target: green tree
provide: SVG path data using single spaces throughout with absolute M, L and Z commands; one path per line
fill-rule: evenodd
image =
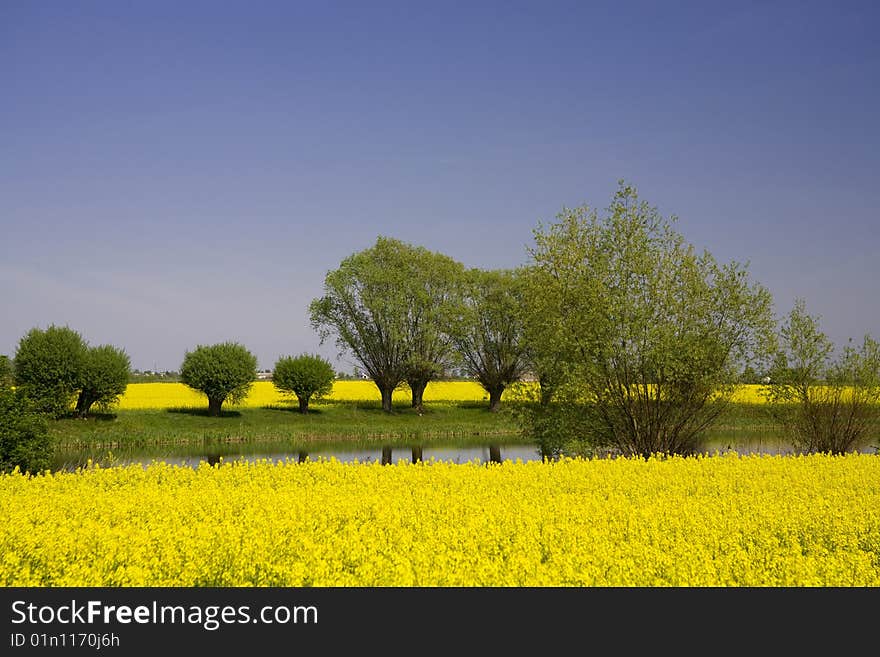
M 289 356 L 280 358 L 276 361 L 273 371 L 273 383 L 278 390 L 295 395 L 298 399 L 300 413 L 307 414 L 309 403 L 312 398 L 319 399 L 331 393 L 335 376 L 332 364 L 317 354 L 302 354 L 296 357 Z
M 110 345 L 101 345 L 88 348 L 84 359 L 80 377 L 80 390 L 76 405 L 76 412 L 79 417 L 86 417 L 94 404 L 111 404 L 116 402 L 120 395 L 124 394 L 131 374 L 130 359 L 124 350 Z
M 555 368 L 554 397 L 558 403 L 578 406 L 577 421 L 566 420 L 565 426 L 577 426 L 581 438 L 595 447 L 610 447 L 624 454 L 648 456 L 655 453 L 693 453 L 705 431 L 718 420 L 733 392 L 738 373 L 746 363 L 761 358 L 773 331 L 772 300 L 768 290 L 748 280 L 746 267 L 736 262 L 720 266 L 707 251 L 700 254 L 673 229 L 675 218 L 666 219 L 638 197 L 635 189 L 622 181 L 604 218 L 587 206 L 561 212 L 553 224 L 536 228 L 524 305 L 528 351 L 535 360 Z
M 186 353 L 180 369 L 181 381 L 186 385 L 207 395 L 209 405 L 208 409 L 211 416 L 220 416 L 222 404 L 227 401 L 234 404 L 245 399 L 256 377 L 257 363 L 256 357 L 244 346 L 236 342 L 225 342 L 208 346 L 200 345 L 193 350 Z
M 786 432 L 792 443 L 802 451 L 841 454 L 859 447 L 866 441 L 872 429 L 876 430 L 880 411 L 880 345 L 867 334 L 857 348 L 850 342 L 836 357 L 834 343 L 819 329 L 819 317 L 808 315 L 804 299 L 797 299 L 792 310 L 782 324 L 768 384 L 763 389 L 773 416 Z
M 15 382 L 32 400 L 37 411 L 60 417 L 68 413 L 76 392 L 80 387 L 83 368 L 87 352 L 87 345 L 80 334 L 67 326 L 50 325 L 47 329 L 34 328 L 21 338 L 14 359 Z
M 401 265 L 409 269 L 409 285 L 403 293 L 407 296 L 406 339 L 408 358 L 405 373 L 405 379 L 411 391 L 411 406 L 419 410 L 423 410 L 423 396 L 428 383 L 442 375 L 454 365 L 457 357 L 450 329 L 459 314 L 465 270 L 463 266 L 448 256 L 415 247 Z
M 12 361 L 7 355 L 0 355 L 0 386 L 8 387 L 13 385 L 14 375 Z
M 17 467 L 23 472 L 37 473 L 49 468 L 52 454 L 52 445 L 44 417 L 34 410 L 32 402 L 22 390 L 14 390 L 3 385 L 0 389 L 0 472 L 10 472 Z
M 453 311 L 456 272 L 459 266 L 447 257 L 391 238 L 380 236 L 372 247 L 356 253 L 343 260 L 338 269 L 328 272 L 325 278 L 323 296 L 312 301 L 309 308 L 312 327 L 319 332 L 322 343 L 333 334 L 341 351 L 351 353 L 379 389 L 384 411 L 392 412 L 392 392 L 406 380 L 412 390 L 414 406 L 421 406 L 423 392 L 428 382 L 442 372 L 452 351 L 443 324 Z
M 519 273 L 514 270 L 502 270 L 488 271 L 473 269 L 467 272 L 459 316 L 451 327 L 453 342 L 462 359 L 463 367 L 468 374 L 476 378 L 489 395 L 489 409 L 494 412 L 499 410 L 503 392 L 510 385 L 519 380 L 528 369 L 521 316 L 523 299 Z

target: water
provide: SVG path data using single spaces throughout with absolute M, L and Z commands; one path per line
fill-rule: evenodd
M 490 444 L 472 441 L 449 444 L 407 444 L 385 445 L 373 443 L 343 442 L 302 444 L 280 443 L 222 443 L 207 445 L 154 446 L 147 448 L 130 448 L 109 451 L 92 449 L 70 450 L 57 453 L 53 465 L 54 470 L 74 470 L 87 464 L 89 460 L 103 466 L 113 465 L 148 464 L 154 460 L 182 466 L 196 467 L 202 462 L 213 464 L 241 459 L 250 462 L 265 460 L 276 462 L 295 461 L 300 462 L 333 458 L 344 463 L 389 463 L 426 461 L 440 461 L 461 464 L 473 462 L 484 463 L 494 462 L 541 461 L 545 456 L 537 445 L 518 441 L 514 442 L 502 440 Z M 782 455 L 797 453 L 793 447 L 769 434 L 759 433 L 735 437 L 721 436 L 707 439 L 700 451 L 709 454 L 723 453 Z M 867 446 L 859 451 L 871 454 L 879 452 L 876 446 Z

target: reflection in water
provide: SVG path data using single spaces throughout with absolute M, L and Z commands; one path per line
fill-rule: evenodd
M 451 445 L 400 445 L 326 444 L 314 443 L 306 447 L 284 443 L 280 444 L 222 444 L 211 447 L 195 446 L 118 450 L 75 450 L 57 453 L 52 470 L 72 470 L 86 466 L 89 460 L 104 467 L 113 465 L 148 464 L 153 461 L 163 461 L 170 464 L 197 467 L 202 461 L 212 466 L 224 462 L 241 459 L 251 462 L 267 459 L 272 462 L 291 461 L 301 463 L 333 458 L 341 462 L 351 462 L 393 464 L 395 449 L 399 460 L 405 454 L 412 463 L 436 461 L 456 463 L 501 463 L 505 461 L 532 461 L 555 460 L 561 455 L 555 451 L 531 443 L 506 443 Z M 700 451 L 708 455 L 735 452 L 742 454 L 784 455 L 795 453 L 790 445 L 765 438 L 730 442 L 728 438 L 707 442 Z M 875 445 L 863 449 L 862 453 L 877 454 Z

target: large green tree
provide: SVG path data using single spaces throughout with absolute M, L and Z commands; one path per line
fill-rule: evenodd
M 523 303 L 522 286 L 517 270 L 489 270 L 472 269 L 467 272 L 459 316 L 450 328 L 455 346 L 462 359 L 464 370 L 478 381 L 489 395 L 489 408 L 492 412 L 499 410 L 503 392 L 510 384 L 519 381 L 528 368 L 524 341 L 521 308 Z
M 457 357 L 450 329 L 459 315 L 465 271 L 464 266 L 447 256 L 421 248 L 415 248 L 404 265 L 409 268 L 409 284 L 404 292 L 408 297 L 407 315 L 405 324 L 407 329 L 406 341 L 408 357 L 405 379 L 411 391 L 411 406 L 419 410 L 423 409 L 423 396 L 428 383 L 442 375 L 455 364 Z
M 186 352 L 180 371 L 181 381 L 186 385 L 205 394 L 208 399 L 208 411 L 211 416 L 220 416 L 222 404 L 226 402 L 237 403 L 245 399 L 257 374 L 257 359 L 245 346 L 237 342 L 230 341 L 211 345 L 199 345 L 194 350 Z
M 20 339 L 14 359 L 15 383 L 32 401 L 37 411 L 60 417 L 69 412 L 74 396 L 81 385 L 83 368 L 88 350 L 88 346 L 79 333 L 66 326 L 57 326 L 53 324 L 45 329 L 33 328 Z
M 94 404 L 110 404 L 116 402 L 120 396 L 125 392 L 131 372 L 130 359 L 126 352 L 122 349 L 111 345 L 101 345 L 87 348 L 80 375 L 80 389 L 76 405 L 76 412 L 79 417 L 86 417 Z
M 745 363 L 761 356 L 773 333 L 772 300 L 767 289 L 749 280 L 746 267 L 736 262 L 721 265 L 707 252 L 698 253 L 674 228 L 675 217 L 667 218 L 639 198 L 634 188 L 622 182 L 604 216 L 586 206 L 563 210 L 553 224 L 536 228 L 525 307 L 529 351 L 539 363 L 557 367 L 554 395 L 558 404 L 577 405 L 583 412 L 579 421 L 564 424 L 578 427 L 582 438 L 592 445 L 612 447 L 624 454 L 648 456 L 655 453 L 693 453 L 705 431 L 717 421 L 733 391 L 737 375 Z
M 311 302 L 310 311 L 312 325 L 319 333 L 322 343 L 330 336 L 335 336 L 337 346 L 354 357 L 380 390 L 383 410 L 392 411 L 392 393 L 404 380 L 411 386 L 413 405 L 419 407 L 426 384 L 447 367 L 452 351 L 445 325 L 453 311 L 456 281 L 460 266 L 449 258 L 392 238 L 380 236 L 373 246 L 345 258 L 337 269 L 329 272 L 325 278 L 323 296 Z
M 819 328 L 819 317 L 807 314 L 805 300 L 798 299 L 780 327 L 778 344 L 774 354 L 769 383 L 764 389 L 771 412 L 796 447 L 807 452 L 825 452 L 839 454 L 858 448 L 866 441 L 871 431 L 880 431 L 880 344 L 867 334 L 857 347 L 850 343 L 837 353 L 834 344 Z

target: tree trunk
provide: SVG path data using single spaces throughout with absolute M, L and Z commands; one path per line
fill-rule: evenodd
M 494 463 L 502 463 L 500 445 L 489 445 L 489 462 Z
M 380 387 L 382 402 L 382 410 L 389 413 L 393 412 L 392 399 L 393 388 L 384 387 Z
M 502 394 L 505 388 L 502 384 L 497 386 L 493 386 L 489 391 L 490 396 L 489 401 L 489 410 L 492 412 L 497 412 L 500 408 Z
M 95 400 L 84 391 L 80 391 L 77 401 L 75 411 L 77 418 L 83 418 L 87 417 L 91 407 Z
M 392 447 L 388 446 L 382 447 L 381 465 L 388 465 L 392 463 Z
M 223 400 L 222 398 L 209 398 L 209 415 L 213 417 L 219 417 L 221 413 L 221 408 Z
M 411 389 L 412 395 L 412 407 L 416 409 L 420 412 L 423 410 L 423 395 L 429 380 L 420 378 L 407 381 Z
M 299 405 L 299 412 L 303 414 L 307 414 L 308 410 L 309 398 L 307 397 L 298 397 Z
M 417 463 L 423 460 L 422 455 L 422 446 L 414 446 L 411 448 L 412 458 L 412 463 Z
M 308 453 L 305 451 L 299 451 L 298 454 L 298 463 L 305 463 L 308 458 Z

